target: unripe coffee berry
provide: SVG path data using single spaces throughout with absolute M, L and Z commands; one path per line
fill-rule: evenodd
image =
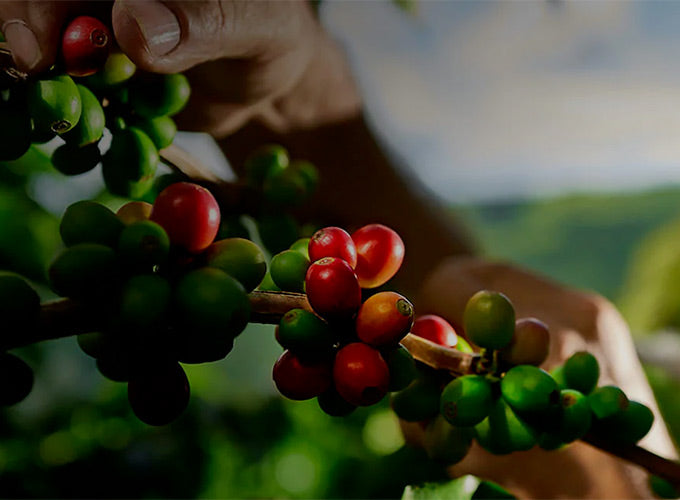
M 414 310 L 412 304 L 404 297 L 397 293 L 388 291 L 375 294 L 365 301 L 360 307 L 356 321 L 356 331 L 359 339 L 370 345 L 378 347 L 397 344 L 409 331 L 413 323 Z

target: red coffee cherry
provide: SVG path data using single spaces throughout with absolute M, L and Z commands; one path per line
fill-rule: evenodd
M 95 73 L 103 67 L 108 57 L 111 37 L 109 30 L 103 23 L 94 17 L 86 16 L 79 16 L 72 20 L 66 28 L 62 36 L 61 53 L 66 73 L 72 76 L 81 77 L 87 76 Z
M 425 315 L 416 318 L 411 329 L 411 333 L 443 346 L 453 348 L 458 342 L 458 338 L 454 329 L 446 320 L 439 316 L 435 315 Z
M 337 391 L 346 401 L 357 406 L 370 406 L 381 400 L 388 391 L 389 379 L 389 369 L 379 351 L 361 342 L 345 345 L 337 354 L 333 369 L 333 377 Z
M 516 321 L 514 334 L 509 344 L 500 351 L 501 358 L 508 363 L 516 365 L 523 364 L 538 366 L 547 359 L 549 352 L 549 344 L 550 340 L 549 329 L 545 323 L 535 318 L 521 318 Z
M 361 288 L 375 288 L 385 283 L 395 275 L 402 263 L 405 250 L 403 242 L 395 231 L 381 224 L 371 224 L 361 228 L 353 233 L 352 238 L 355 244 L 357 252 L 357 264 L 355 269 Z
M 172 244 L 183 248 L 191 253 L 199 253 L 206 249 L 213 241 L 219 229 L 220 221 L 220 210 L 216 200 L 208 190 L 196 184 L 184 182 L 180 182 L 171 185 L 164 189 L 155 200 L 150 219 L 163 227 L 166 231 Z
M 317 314 L 327 319 L 338 319 L 352 317 L 361 306 L 361 291 L 357 277 L 348 263 L 342 259 L 331 257 L 326 257 L 312 264 L 309 268 L 306 275 L 306 293 L 310 304 Z
M 278 359 L 273 368 L 273 379 L 280 393 L 287 398 L 294 400 L 307 400 L 318 396 L 328 390 L 332 383 L 331 372 L 331 365 L 326 362 L 303 362 L 291 352 L 286 350 Z
M 345 260 L 353 270 L 357 263 L 357 255 L 356 248 L 351 236 L 344 230 L 338 227 L 326 227 L 318 231 L 311 237 L 308 248 L 310 261 L 314 262 L 326 257 L 336 257 Z
M 356 320 L 356 331 L 359 339 L 368 344 L 377 347 L 397 344 L 409 331 L 413 323 L 414 311 L 412 304 L 404 297 L 397 293 L 388 291 L 378 293 L 372 296 L 361 305 Z

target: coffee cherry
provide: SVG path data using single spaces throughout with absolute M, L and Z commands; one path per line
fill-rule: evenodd
M 124 353 L 122 351 L 118 357 L 114 356 L 109 353 L 103 357 L 96 359 L 96 365 L 97 369 L 102 376 L 114 382 L 128 382 L 130 379 L 132 374 L 136 367 L 131 358 Z
M 310 238 L 301 238 L 297 240 L 290 246 L 289 250 L 297 251 L 303 255 L 309 260 L 311 261 L 309 256 L 308 247 L 310 242 Z
M 280 292 L 281 290 L 272 280 L 268 270 L 263 278 L 263 279 L 258 286 L 257 290 L 261 291 L 265 291 Z
M 356 406 L 349 403 L 342 398 L 337 392 L 334 387 L 332 387 L 316 398 L 319 406 L 323 412 L 330 416 L 337 417 L 343 417 L 348 415 L 356 409 Z
M 362 288 L 375 288 L 385 283 L 395 275 L 402 263 L 405 251 L 403 242 L 395 231 L 381 224 L 371 224 L 361 228 L 353 233 L 352 238 L 356 247 L 357 257 L 356 273 Z
M 88 16 L 78 16 L 69 23 L 63 33 L 61 45 L 61 53 L 66 73 L 72 76 L 82 77 L 94 74 L 102 68 L 106 62 L 108 56 L 111 36 L 107 27 L 98 19 Z
M 282 213 L 276 214 L 267 214 L 260 216 L 257 220 L 257 227 L 260 238 L 265 247 L 269 250 L 271 254 L 276 254 L 289 248 L 299 237 L 299 229 L 296 221 L 290 214 Z
M 636 443 L 646 435 L 650 430 L 654 420 L 654 416 L 651 410 L 643 404 L 636 401 L 630 401 L 628 407 L 622 411 L 597 422 L 594 428 L 594 432 L 598 435 L 612 442 L 623 445 L 632 445 Z
M 429 419 L 439 414 L 441 389 L 438 381 L 430 377 L 421 375 L 403 390 L 402 390 L 391 395 L 391 406 L 396 415 L 401 419 L 410 422 L 417 422 Z
M 356 333 L 360 340 L 375 347 L 395 345 L 408 333 L 413 323 L 414 310 L 412 304 L 403 296 L 394 292 L 379 292 L 368 299 L 361 305 L 356 320 Z
M 0 330 L 0 347 L 10 344 L 14 340 L 20 339 L 36 322 L 40 313 L 40 299 L 36 291 L 23 279 L 15 274 L 0 272 L 0 316 L 2 320 L 2 326 Z
M 516 321 L 514 334 L 509 344 L 500 351 L 501 358 L 506 362 L 513 365 L 527 364 L 537 366 L 544 362 L 548 355 L 549 349 L 549 333 L 547 325 L 538 319 L 532 318 L 523 318 Z
M 345 346 L 337 353 L 333 368 L 333 377 L 337 391 L 349 403 L 359 406 L 369 406 L 381 400 L 387 392 L 389 381 L 389 370 L 379 351 L 363 343 L 353 343 Z
M 34 379 L 33 372 L 29 366 L 22 360 L 16 356 L 8 353 L 0 353 L 0 406 L 11 406 L 25 399 L 31 391 Z
M 278 287 L 285 291 L 303 293 L 305 290 L 305 278 L 310 263 L 308 259 L 299 252 L 291 250 L 286 250 L 275 255 L 271 260 L 270 269 L 271 278 Z
M 669 481 L 659 476 L 654 475 L 650 475 L 648 479 L 648 485 L 649 487 L 656 497 L 664 499 L 675 499 L 680 498 L 680 490 Z
M 620 413 L 627 409 L 629 405 L 629 401 L 626 395 L 619 387 L 612 385 L 608 385 L 594 389 L 588 396 L 588 401 L 592 410 L 594 415 L 599 419 L 604 419 Z
M 221 217 L 221 222 L 216 239 L 221 240 L 233 238 L 242 238 L 247 240 L 251 240 L 250 232 L 239 215 L 228 214 L 225 216 Z
M 116 345 L 118 342 L 117 336 L 112 334 L 99 332 L 93 332 L 77 335 L 77 341 L 78 345 L 83 352 L 94 359 L 104 357 L 106 353 L 112 349 L 112 346 Z
M 536 443 L 539 434 L 505 402 L 504 398 L 498 398 L 494 404 L 488 416 L 481 422 L 474 427 L 477 440 L 482 447 L 493 454 L 506 454 L 515 451 L 523 451 L 531 449 Z
M 332 383 L 330 363 L 324 361 L 320 362 L 304 362 L 288 350 L 284 352 L 275 363 L 273 370 L 273 379 L 279 392 L 284 396 L 293 400 L 306 400 L 319 396 L 328 390 Z
M 168 259 L 170 248 L 170 243 L 168 235 L 160 225 L 147 219 L 128 225 L 121 233 L 118 243 L 118 252 L 120 257 L 130 268 L 147 272 L 153 271 L 155 267 L 164 265 Z
M 105 126 L 105 116 L 104 111 L 97 97 L 86 87 L 82 85 L 76 85 L 80 96 L 82 109 L 80 118 L 77 124 L 70 130 L 62 135 L 62 138 L 69 144 L 74 146 L 81 147 L 97 142 L 101 139 Z
M 139 328 L 147 328 L 160 323 L 165 317 L 169 309 L 172 294 L 170 284 L 162 277 L 155 275 L 139 275 L 131 278 L 123 288 L 120 301 L 120 319 L 124 325 Z
M 420 337 L 424 338 L 442 346 L 451 348 L 455 347 L 460 340 L 452 326 L 444 319 L 439 316 L 433 315 L 426 315 L 416 318 L 410 332 Z
M 482 290 L 473 295 L 468 301 L 465 308 L 463 318 L 464 327 L 467 338 L 480 347 L 491 349 L 501 349 L 509 344 L 513 336 L 515 328 L 515 314 L 513 306 L 507 297 L 501 293 L 497 292 Z
M 62 134 L 69 131 L 78 123 L 82 110 L 82 105 L 79 92 L 73 80 L 68 75 L 61 75 L 47 79 L 34 81 L 28 85 L 28 106 L 36 131 L 51 131 L 58 134 Z
M 112 211 L 100 203 L 85 200 L 74 203 L 67 208 L 61 220 L 59 228 L 62 239 L 67 247 L 82 243 L 95 243 L 115 248 L 118 243 L 119 238 L 124 226 Z
M 240 238 L 228 238 L 213 243 L 205 250 L 205 258 L 208 266 L 220 269 L 239 281 L 244 287 L 247 292 L 251 291 L 262 281 L 267 269 L 264 253 L 257 245 L 248 239 Z
M 177 131 L 177 127 L 173 119 L 167 116 L 162 116 L 151 119 L 134 121 L 134 126 L 145 132 L 154 144 L 158 150 L 165 148 L 170 145 L 173 141 Z
M 564 364 L 564 377 L 567 386 L 580 392 L 587 395 L 596 387 L 599 376 L 599 365 L 596 358 L 590 353 L 584 351 L 578 352 L 571 356 Z
M 466 375 L 454 379 L 446 386 L 442 392 L 440 400 L 440 411 L 443 416 L 451 425 L 464 426 L 474 426 L 487 417 L 493 405 L 494 401 L 491 383 L 485 377 L 477 375 Z
M 262 192 L 264 200 L 273 206 L 282 207 L 296 207 L 304 203 L 308 199 L 311 194 L 308 190 L 306 181 L 298 171 L 288 168 L 281 170 L 276 170 L 267 174 L 264 180 L 262 188 Z
M 501 393 L 508 404 L 518 411 L 542 411 L 559 403 L 559 390 L 557 384 L 547 372 L 531 365 L 518 365 L 509 370 L 501 380 Z
M 109 295 L 114 292 L 119 274 L 118 262 L 115 252 L 109 247 L 97 244 L 85 243 L 72 246 L 59 255 L 49 268 L 49 279 L 51 288 L 61 296 L 84 300 L 95 299 L 104 295 Z
M 183 248 L 191 253 L 199 253 L 206 249 L 213 241 L 219 228 L 220 220 L 220 210 L 216 200 L 207 189 L 192 183 L 180 182 L 169 186 L 161 192 L 155 202 L 151 216 L 151 220 L 161 225 L 169 235 L 172 244 Z
M 472 441 L 474 436 L 474 432 L 471 428 L 456 427 L 452 426 L 444 419 L 439 416 L 428 424 L 425 432 L 424 445 L 427 454 L 430 459 L 448 465 L 452 465 L 459 462 L 466 456 L 472 445 Z
M 414 381 L 418 374 L 414 358 L 407 349 L 400 345 L 382 352 L 383 358 L 387 364 L 389 371 L 389 382 L 388 391 L 400 391 L 406 388 Z
M 106 186 L 111 193 L 120 196 L 130 198 L 140 198 L 151 189 L 159 160 L 158 152 L 153 143 L 144 132 L 134 127 L 130 127 L 123 130 L 115 131 L 112 138 L 111 146 L 104 156 L 102 163 L 102 172 Z
M 344 230 L 338 227 L 326 227 L 314 233 L 309 242 L 308 251 L 310 260 L 314 262 L 326 257 L 336 257 L 344 260 L 354 269 L 357 264 L 357 253 L 356 248 L 351 236 Z
M 134 202 L 129 202 L 119 208 L 115 215 L 123 222 L 124 225 L 128 226 L 139 221 L 149 220 L 153 206 L 149 203 L 141 201 L 132 201 Z
M 342 259 L 328 257 L 313 263 L 309 268 L 306 275 L 306 291 L 309 302 L 315 312 L 326 319 L 347 318 L 352 317 L 361 305 L 361 291 L 357 277 L 349 265 Z
M 129 103 L 137 115 L 150 119 L 162 116 L 171 116 L 179 112 L 185 106 L 189 99 L 191 91 L 188 79 L 181 73 L 174 74 L 146 74 L 141 78 L 137 78 L 129 88 Z
M 292 309 L 285 314 L 280 321 L 276 337 L 281 346 L 299 355 L 313 356 L 320 358 L 329 353 L 335 341 L 335 336 L 329 325 L 311 312 L 300 309 Z
M 132 375 L 128 384 L 128 400 L 133 411 L 140 420 L 149 425 L 156 426 L 166 425 L 177 419 L 188 406 L 190 394 L 189 383 L 182 367 L 177 362 L 166 362 L 164 363 L 153 363 L 138 370 Z
M 575 390 L 568 389 L 560 391 L 560 399 L 561 413 L 556 434 L 562 442 L 567 443 L 571 442 L 582 437 L 590 430 L 591 424 L 591 412 L 587 397 Z
M 289 159 L 287 152 L 282 146 L 276 145 L 266 145 L 253 152 L 245 162 L 245 174 L 247 182 L 251 185 L 257 187 L 262 186 L 266 177 L 275 173 L 282 171 L 288 167 Z
M 308 195 L 315 192 L 319 183 L 319 174 L 318 170 L 314 165 L 307 161 L 301 160 L 296 160 L 290 163 L 289 170 L 296 172 L 304 182 L 306 186 L 306 192 Z
M 96 143 L 80 147 L 67 144 L 63 144 L 53 151 L 51 158 L 52 164 L 56 170 L 65 175 L 69 176 L 73 176 L 82 174 L 92 170 L 99 164 L 102 158 L 98 145 Z
M 26 153 L 31 146 L 32 138 L 32 127 L 25 96 L 12 93 L 8 101 L 4 102 L 0 98 L 0 116 L 2 116 L 2 120 L 0 120 L 0 161 L 9 161 L 18 159 Z

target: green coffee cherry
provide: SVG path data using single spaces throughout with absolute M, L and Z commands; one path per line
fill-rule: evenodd
M 25 154 L 31 145 L 32 139 L 32 127 L 29 113 L 23 96 L 12 96 L 8 102 L 0 102 L 0 115 L 2 118 L 0 121 L 0 161 L 9 161 L 17 159 Z
M 564 364 L 564 378 L 567 386 L 580 392 L 587 395 L 596 387 L 599 376 L 599 365 L 595 357 L 591 353 L 585 352 L 578 352 L 571 356 Z
M 131 278 L 123 287 L 120 303 L 120 319 L 124 324 L 139 328 L 146 328 L 159 323 L 163 320 L 169 309 L 171 298 L 171 288 L 166 279 L 156 275 L 139 275 Z
M 164 229 L 158 224 L 149 220 L 141 220 L 133 223 L 125 227 L 120 234 L 117 247 L 120 256 L 123 261 L 134 269 L 152 271 L 154 267 L 164 265 L 167 261 L 170 250 L 170 240 Z
M 308 250 L 310 238 L 300 238 L 291 245 L 289 249 L 300 253 L 309 259 L 309 254 Z
M 264 252 L 257 245 L 248 239 L 240 238 L 229 238 L 214 242 L 205 252 L 207 266 L 220 269 L 240 282 L 248 293 L 261 283 L 265 275 L 267 268 Z
M 439 413 L 440 399 L 441 392 L 438 381 L 426 376 L 420 376 L 409 385 L 406 389 L 392 394 L 391 401 L 392 408 L 396 415 L 403 420 L 411 422 L 415 422 L 425 420 L 435 416 Z
M 622 412 L 627 409 L 629 405 L 629 401 L 624 392 L 618 386 L 609 385 L 597 388 L 588 395 L 588 400 L 594 414 L 598 419 L 602 419 L 610 417 Z
M 531 449 L 536 443 L 538 435 L 536 431 L 507 404 L 503 398 L 498 398 L 492 408 L 488 416 L 481 422 L 474 427 L 476 436 L 480 445 L 489 452 L 496 454 L 505 454 L 514 451 L 523 451 Z
M 416 379 L 418 372 L 414 359 L 410 352 L 399 344 L 396 348 L 392 348 L 382 352 L 382 356 L 388 366 L 390 376 L 388 390 L 391 392 L 400 391 L 406 388 Z
M 654 420 L 654 416 L 651 410 L 643 404 L 636 401 L 629 401 L 628 407 L 622 411 L 611 416 L 598 421 L 594 428 L 594 432 L 599 436 L 618 444 L 627 445 L 632 445 L 636 443 L 646 435 L 650 430 Z
M 466 335 L 472 342 L 481 347 L 489 349 L 501 349 L 509 343 L 513 335 L 515 327 L 515 314 L 513 306 L 507 297 L 501 293 L 483 290 L 472 296 L 467 303 L 464 311 L 463 320 Z
M 101 154 L 97 143 L 79 147 L 68 144 L 64 144 L 58 147 L 52 154 L 51 161 L 55 169 L 61 173 L 68 176 L 79 175 L 92 170 L 98 165 L 101 160 Z
M 316 355 L 320 357 L 328 353 L 331 349 L 336 339 L 332 330 L 328 324 L 320 318 L 311 312 L 300 309 L 292 309 L 285 314 L 280 321 L 277 336 L 277 340 L 282 347 L 291 351 L 297 355 L 302 354 Z
M 250 232 L 246 226 L 238 215 L 225 215 L 224 213 L 221 219 L 220 226 L 216 239 L 217 241 L 232 238 L 241 238 L 250 240 Z
M 260 238 L 265 247 L 273 254 L 281 252 L 289 248 L 299 237 L 299 230 L 296 220 L 289 214 L 282 213 L 278 214 L 267 214 L 260 216 L 257 221 L 257 225 Z
M 250 313 L 250 302 L 243 286 L 236 280 L 219 269 L 209 268 L 202 268 L 185 274 L 177 285 L 175 292 L 175 302 L 181 322 L 181 329 L 178 333 L 178 342 L 181 353 L 180 361 L 194 363 L 213 361 L 224 358 L 233 347 L 233 339 L 246 327 Z
M 0 316 L 2 320 L 2 327 L 0 327 L 0 347 L 7 345 L 20 338 L 38 319 L 40 312 L 40 299 L 37 293 L 25 280 L 18 276 L 10 273 L 0 273 Z
M 105 118 L 104 111 L 98 99 L 89 89 L 82 85 L 76 85 L 78 90 L 81 102 L 82 110 L 79 121 L 72 129 L 67 132 L 62 134 L 62 138 L 69 144 L 74 146 L 81 147 L 97 142 L 101 139 L 105 126 Z
M 560 405 L 562 410 L 560 416 L 556 434 L 561 441 L 565 443 L 571 442 L 582 437 L 590 430 L 591 424 L 591 412 L 587 397 L 575 390 L 569 389 L 560 391 Z
M 323 412 L 330 416 L 339 417 L 343 417 L 348 415 L 354 411 L 356 407 L 342 398 L 332 386 L 329 390 L 317 397 L 317 401 L 319 406 Z
M 142 197 L 152 187 L 157 166 L 159 160 L 158 151 L 149 137 L 142 131 L 134 127 L 129 127 L 114 134 L 110 148 L 104 156 L 102 164 L 102 171 L 106 185 L 110 192 L 119 196 L 137 199 Z
M 154 144 L 159 150 L 171 145 L 177 132 L 177 127 L 173 119 L 167 116 L 161 116 L 151 119 L 135 121 L 134 126 L 145 132 Z
M 177 113 L 185 106 L 189 99 L 191 91 L 187 78 L 181 73 L 165 75 L 146 75 L 142 78 L 137 79 L 129 88 L 129 103 L 137 115 L 146 118 L 155 118 L 161 116 L 171 116 Z
M 474 353 L 475 351 L 465 339 L 459 335 L 457 337 L 457 342 L 454 348 L 459 351 L 461 352 L 470 353 Z
M 654 475 L 650 475 L 648 479 L 648 483 L 649 487 L 656 496 L 663 499 L 675 499 L 680 498 L 680 491 L 670 482 L 658 476 Z
M 446 387 L 441 394 L 440 405 L 440 411 L 443 416 L 451 425 L 464 426 L 474 426 L 487 417 L 494 403 L 491 383 L 485 377 L 477 375 L 467 375 L 453 379 Z
M 93 299 L 105 294 L 113 293 L 119 272 L 116 254 L 111 248 L 100 244 L 82 243 L 73 246 L 65 250 L 52 264 L 49 269 L 49 280 L 51 288 L 59 295 L 78 299 Z
M 467 454 L 472 445 L 472 441 L 474 436 L 474 432 L 472 428 L 456 427 L 452 426 L 440 415 L 427 425 L 424 441 L 424 446 L 428 456 L 432 460 L 448 465 L 452 465 L 461 461 Z
M 564 374 L 564 365 L 559 365 L 551 370 L 550 373 L 553 378 L 557 383 L 560 390 L 566 389 L 568 388 Z
M 12 354 L 6 353 L 0 353 L 0 406 L 10 406 L 20 402 L 28 396 L 33 386 L 34 377 L 31 369 L 23 360 Z
M 103 332 L 93 332 L 77 335 L 77 341 L 78 345 L 83 352 L 93 358 L 100 358 L 105 356 L 107 352 L 111 351 L 113 346 L 119 342 L 114 335 L 102 333 Z
M 135 64 L 123 53 L 117 52 L 109 55 L 103 68 L 98 72 L 86 79 L 87 85 L 93 88 L 102 89 L 114 88 L 128 81 L 134 74 L 136 70 Z
M 551 376 L 543 370 L 531 365 L 519 365 L 512 368 L 506 373 L 501 382 L 501 393 L 506 402 L 516 410 L 533 412 L 546 410 L 559 402 L 559 390 L 557 384 Z
M 84 200 L 74 203 L 67 208 L 61 220 L 59 229 L 62 239 L 66 246 L 71 246 L 83 243 L 95 243 L 115 248 L 124 226 L 122 222 L 113 212 L 103 205 L 96 202 Z
M 61 75 L 49 79 L 32 81 L 28 87 L 28 103 L 30 115 L 34 122 L 36 129 L 45 131 L 50 130 L 55 133 L 62 134 L 72 129 L 79 121 L 82 110 L 81 98 L 76 85 L 69 75 Z
M 554 451 L 566 445 L 558 436 L 551 432 L 544 432 L 538 436 L 537 445 L 541 448 L 547 451 Z
M 266 177 L 282 171 L 289 165 L 289 159 L 287 151 L 282 146 L 276 145 L 266 145 L 253 152 L 245 163 L 245 176 L 248 183 L 253 186 L 258 187 L 262 186 Z
M 276 170 L 267 174 L 264 180 L 262 191 L 265 201 L 275 206 L 284 207 L 295 207 L 304 203 L 308 198 L 311 193 L 308 188 L 308 183 L 301 173 L 290 168 L 280 170 Z
M 256 290 L 263 291 L 267 291 L 278 292 L 282 290 L 272 281 L 270 273 L 268 269 L 263 279 L 258 286 Z
M 306 192 L 308 196 L 315 192 L 319 183 L 319 174 L 318 170 L 314 165 L 307 161 L 297 160 L 290 163 L 289 169 L 297 173 L 304 182 L 306 187 Z
M 286 250 L 272 257 L 270 269 L 272 279 L 277 286 L 286 291 L 303 293 L 305 289 L 305 277 L 310 264 L 310 260 L 306 258 L 301 253 L 291 250 Z

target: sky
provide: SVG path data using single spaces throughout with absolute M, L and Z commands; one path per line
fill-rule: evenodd
M 322 21 L 346 49 L 357 77 L 372 124 L 389 149 L 405 161 L 436 194 L 451 202 L 493 201 L 585 191 L 633 190 L 680 183 L 680 2 L 644 1 L 444 1 L 420 0 L 416 15 L 405 14 L 388 1 L 329 1 L 322 4 Z

